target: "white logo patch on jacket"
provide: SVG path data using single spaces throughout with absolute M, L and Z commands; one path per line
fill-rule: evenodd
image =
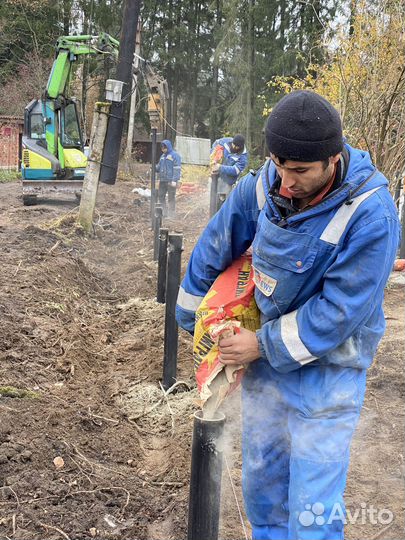
M 256 286 L 264 295 L 268 297 L 272 295 L 275 289 L 277 284 L 277 280 L 261 272 L 254 267 L 253 268 L 254 273 L 253 280 Z

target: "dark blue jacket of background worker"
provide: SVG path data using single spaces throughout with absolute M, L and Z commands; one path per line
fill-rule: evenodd
M 159 180 L 162 182 L 177 182 L 180 180 L 181 170 L 181 159 L 179 154 L 175 151 L 173 149 L 172 143 L 168 140 L 163 140 L 161 144 L 167 147 L 168 150 L 166 154 L 162 153 L 159 161 L 156 167 L 156 170 L 159 174 Z
M 224 147 L 224 154 L 223 161 L 220 167 L 219 172 L 220 177 L 224 182 L 230 186 L 236 183 L 238 177 L 243 171 L 247 165 L 248 161 L 248 153 L 245 146 L 241 153 L 232 152 L 231 145 L 233 138 L 231 137 L 225 137 L 217 140 L 213 143 L 211 153 L 218 144 Z

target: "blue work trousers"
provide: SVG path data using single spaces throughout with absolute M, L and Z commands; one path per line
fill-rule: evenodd
M 267 360 L 262 359 L 251 363 L 242 382 L 243 416 L 243 490 L 246 512 L 252 526 L 253 540 L 341 540 L 344 536 L 342 519 L 335 518 L 345 512 L 343 498 L 348 468 L 350 443 L 358 421 L 365 391 L 366 371 L 330 365 L 309 365 L 288 373 L 282 374 L 273 369 Z

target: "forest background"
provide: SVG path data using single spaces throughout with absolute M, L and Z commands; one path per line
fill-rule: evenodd
M 213 139 L 226 134 L 244 133 L 252 157 L 250 166 L 255 166 L 265 154 L 263 130 L 267 114 L 283 94 L 297 88 L 307 88 L 320 92 L 338 108 L 344 121 L 345 135 L 350 143 L 369 151 L 377 165 L 390 179 L 392 190 L 404 176 L 405 162 L 405 0 L 386 0 L 377 2 L 368 0 L 211 0 L 144 0 L 142 10 L 141 55 L 167 78 L 170 95 L 167 120 L 170 138 L 176 133 Z M 52 63 L 56 38 L 74 33 L 95 35 L 103 31 L 119 39 L 123 0 L 3 0 L 0 4 L 0 114 L 21 116 L 29 101 L 43 93 Z M 89 132 L 86 103 L 103 95 L 105 78 L 113 77 L 113 67 L 110 62 L 87 58 L 76 68 L 74 85 L 80 86 L 84 125 Z M 146 88 L 141 87 L 138 103 L 137 121 L 149 129 L 146 111 Z

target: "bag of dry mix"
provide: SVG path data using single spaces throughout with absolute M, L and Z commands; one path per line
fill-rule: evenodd
M 236 366 L 225 366 L 219 362 L 219 350 L 218 346 L 220 339 L 227 337 L 239 332 L 240 326 L 255 332 L 260 326 L 260 315 L 254 299 L 254 292 L 253 271 L 251 255 L 245 254 L 219 275 L 204 298 L 196 312 L 196 320 L 193 349 L 194 357 L 194 366 L 201 403 L 204 411 L 204 417 L 212 416 L 224 398 L 240 384 L 244 369 L 244 365 Z

